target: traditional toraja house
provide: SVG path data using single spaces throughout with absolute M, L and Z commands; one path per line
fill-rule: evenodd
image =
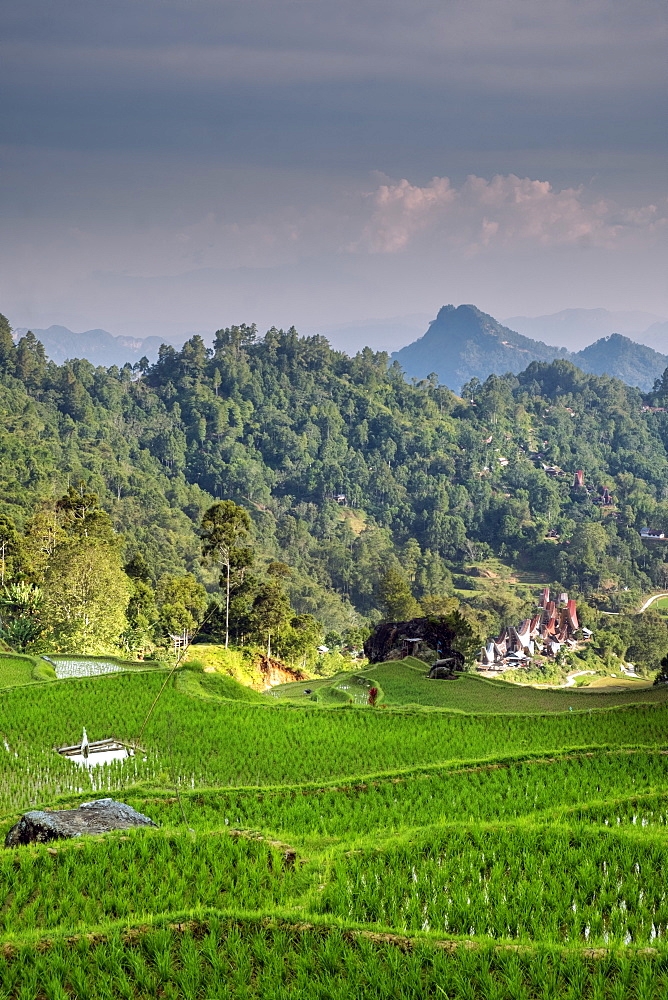
M 481 653 L 481 665 L 485 668 L 507 668 L 519 665 L 533 657 L 537 652 L 554 657 L 565 646 L 572 648 L 578 645 L 575 635 L 580 629 L 575 602 L 564 593 L 560 594 L 558 601 L 551 601 L 549 588 L 545 588 L 542 593 L 537 612 L 532 618 L 527 618 L 516 627 L 505 627 L 497 638 L 490 641 Z
M 614 505 L 614 500 L 609 488 L 602 486 L 599 488 L 598 495 L 594 497 L 592 503 L 607 507 Z

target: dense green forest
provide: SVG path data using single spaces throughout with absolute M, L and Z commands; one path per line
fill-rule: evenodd
M 432 377 L 408 383 L 399 365 L 366 348 L 352 358 L 331 348 L 326 339 L 273 329 L 261 338 L 251 325 L 217 331 L 212 350 L 196 335 L 179 351 L 163 345 L 157 362 L 104 368 L 77 359 L 59 366 L 46 360 L 42 345 L 29 333 L 15 345 L 4 316 L 0 325 L 0 539 L 3 583 L 40 585 L 59 574 L 55 551 L 70 564 L 74 543 L 92 532 L 112 574 L 121 568 L 137 628 L 161 618 L 164 632 L 179 627 L 184 606 L 197 619 L 222 576 L 216 559 L 202 559 L 201 519 L 215 502 L 231 500 L 250 515 L 238 547 L 253 553 L 233 566 L 232 637 L 262 632 L 258 620 L 276 615 L 314 639 L 318 630 L 349 635 L 380 616 L 447 607 L 454 592 L 489 629 L 521 610 L 522 597 L 500 585 L 490 592 L 465 594 L 473 575 L 492 560 L 577 593 L 592 605 L 614 610 L 634 605 L 641 593 L 668 585 L 667 546 L 640 541 L 642 526 L 668 530 L 668 376 L 647 396 L 611 378 L 585 374 L 568 362 L 532 363 L 523 373 L 470 382 L 458 397 Z M 584 485 L 574 485 L 575 471 L 583 470 Z

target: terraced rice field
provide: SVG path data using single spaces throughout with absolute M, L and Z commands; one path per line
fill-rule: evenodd
M 77 739 L 84 723 L 92 737 L 137 738 L 166 674 L 158 672 L 115 673 L 0 691 L 0 811 L 3 834 L 26 808 L 72 805 L 111 794 L 152 817 L 160 827 L 0 852 L 0 999 L 59 1000 L 66 998 L 344 998 L 356 997 L 615 1000 L 663 1000 L 668 993 L 668 906 L 664 862 L 668 840 L 668 704 L 663 690 L 593 695 L 581 692 L 532 692 L 511 706 L 507 689 L 471 678 L 431 685 L 447 705 L 418 706 L 424 679 L 416 666 L 390 664 L 364 671 L 365 682 L 339 676 L 315 690 L 340 690 L 346 701 L 256 694 L 226 679 L 185 670 L 171 679 L 142 734 L 143 755 L 82 773 L 51 748 Z M 386 707 L 347 701 L 353 685 L 365 693 L 373 677 Z
M 435 708 L 468 714 L 523 714 L 577 712 L 587 712 L 640 703 L 663 704 L 668 698 L 665 688 L 654 688 L 649 682 L 641 680 L 600 678 L 601 684 L 594 683 L 586 688 L 577 689 L 577 696 L 573 698 L 573 688 L 563 690 L 516 685 L 504 681 L 467 674 L 451 681 L 436 681 L 428 679 L 428 669 L 423 662 L 411 656 L 402 660 L 361 668 L 350 674 L 312 681 L 282 685 L 273 689 L 272 696 L 281 700 L 304 701 L 306 688 L 312 691 L 311 700 L 321 704 L 331 703 L 333 694 L 345 689 L 351 702 L 352 681 L 379 688 L 378 705 L 391 707 L 408 706 Z
M 116 673 L 134 669 L 149 669 L 146 665 L 132 662 L 122 661 L 117 658 L 97 656 L 83 657 L 57 655 L 42 658 L 53 666 L 57 679 L 92 677 L 110 673 Z
M 0 688 L 10 687 L 20 685 L 33 683 L 35 679 L 33 675 L 37 662 L 34 658 L 15 654 L 0 653 Z

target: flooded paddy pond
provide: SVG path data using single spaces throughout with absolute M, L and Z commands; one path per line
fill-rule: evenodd
M 367 678 L 355 675 L 349 675 L 342 681 L 334 685 L 332 689 L 345 693 L 349 700 L 358 705 L 367 705 L 369 702 L 369 695 L 373 685 Z
M 134 669 L 142 669 L 144 664 L 124 663 L 111 657 L 95 657 L 59 655 L 41 657 L 54 668 L 57 679 L 91 677 Z

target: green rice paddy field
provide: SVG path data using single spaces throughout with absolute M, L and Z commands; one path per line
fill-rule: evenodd
M 222 676 L 186 670 L 170 678 L 144 730 L 136 757 L 87 771 L 54 753 L 53 746 L 77 742 L 84 724 L 91 738 L 136 739 L 166 676 L 164 670 L 137 670 L 39 683 L 22 683 L 0 690 L 0 834 L 30 808 L 63 808 L 109 794 L 131 804 L 160 824 L 148 829 L 0 850 L 0 1000 L 147 1000 L 151 998 L 450 998 L 454 1000 L 596 1000 L 668 997 L 668 887 L 664 876 L 668 836 L 668 691 L 662 688 L 613 692 L 532 690 L 466 676 L 453 681 L 428 682 L 418 661 L 403 661 L 259 695 Z M 371 685 L 380 691 L 375 708 L 366 703 Z

